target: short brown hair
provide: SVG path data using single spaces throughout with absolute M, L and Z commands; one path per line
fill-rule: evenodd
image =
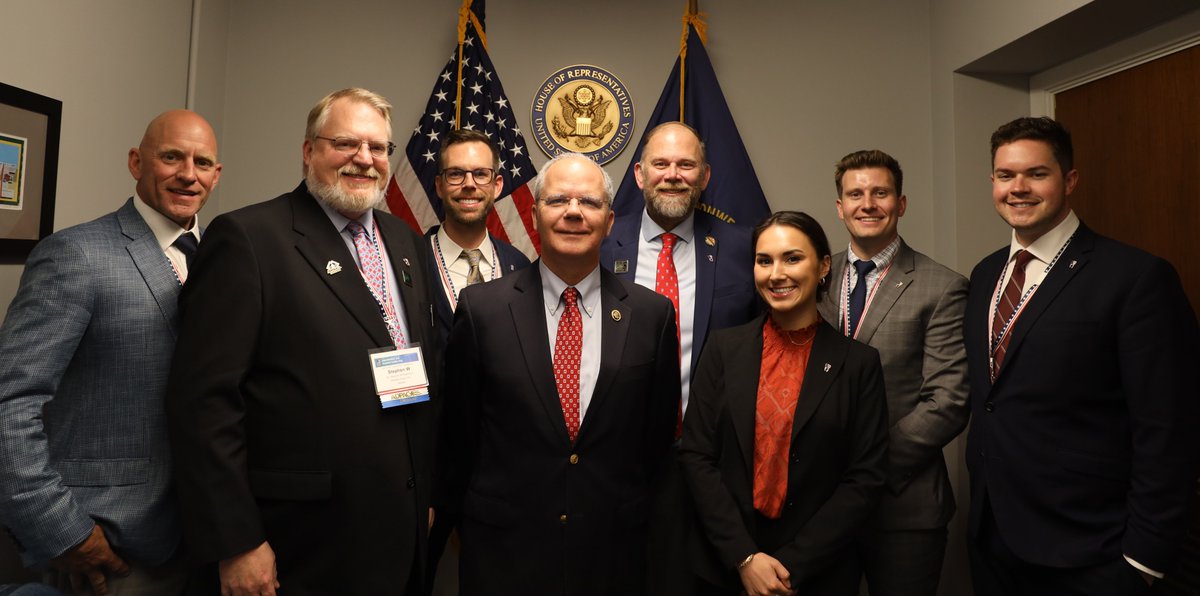
M 843 178 L 846 172 L 870 168 L 885 168 L 890 172 L 897 196 L 902 196 L 903 173 L 898 161 L 888 154 L 879 150 L 859 150 L 851 153 L 843 157 L 835 166 L 835 183 L 838 197 L 841 197 L 843 190 Z

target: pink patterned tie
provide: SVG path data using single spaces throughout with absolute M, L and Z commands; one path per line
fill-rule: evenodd
M 563 293 L 564 309 L 561 315 L 556 338 L 553 364 L 556 384 L 570 440 L 574 443 L 578 435 L 580 424 L 580 374 L 582 339 L 582 320 L 577 304 L 579 293 L 574 287 L 568 287 Z
M 385 278 L 385 271 L 378 246 L 371 236 L 359 222 L 351 220 L 346 227 L 350 232 L 360 261 L 360 272 L 379 308 L 394 345 L 398 348 L 406 347 L 405 339 L 396 319 L 393 306 L 390 301 Z

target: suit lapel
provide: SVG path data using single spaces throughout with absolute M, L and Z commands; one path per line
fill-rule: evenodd
M 180 285 L 170 262 L 159 245 L 157 239 L 133 204 L 137 198 L 131 198 L 117 211 L 117 218 L 122 234 L 131 240 L 126 249 L 156 302 L 173 336 L 177 334 L 178 318 L 178 299 L 180 292 Z
M 293 230 L 297 233 L 296 248 L 313 269 L 313 273 L 333 292 L 359 324 L 378 346 L 391 346 L 391 339 L 376 303 L 358 271 L 354 261 L 340 235 L 322 209 L 302 186 L 290 195 L 293 214 Z
M 1004 360 L 1006 364 L 1012 362 L 1017 355 L 1023 342 L 1029 331 L 1058 295 L 1088 263 L 1090 254 L 1095 242 L 1095 235 L 1081 223 L 1075 235 L 1058 260 L 1023 309 L 1012 327 L 1012 336 L 1006 349 Z M 1008 367 L 1002 364 L 997 381 Z
M 403 229 L 404 223 L 388 214 L 375 210 L 374 217 L 388 254 L 401 296 L 410 335 L 409 341 L 430 341 L 433 337 L 427 332 L 433 328 L 433 315 L 427 292 L 418 269 L 426 266 L 425 258 L 413 240 L 415 235 L 408 230 Z
M 698 210 L 694 216 L 695 220 L 693 240 L 696 258 L 696 291 L 694 297 L 694 312 L 692 354 L 693 372 L 701 350 L 704 344 L 711 314 L 716 281 L 715 276 L 719 245 L 712 234 L 712 221 L 702 217 Z M 713 239 L 712 244 L 708 242 L 709 237 Z
M 579 438 L 582 442 L 590 421 L 603 414 L 606 398 L 620 370 L 621 358 L 626 342 L 628 327 L 638 322 L 631 320 L 631 309 L 623 303 L 628 294 L 617 278 L 601 267 L 600 281 L 601 299 L 600 311 L 594 315 L 600 318 L 601 334 L 601 359 L 595 388 L 590 401 L 587 415 L 582 422 Z M 610 315 L 614 310 L 620 313 L 619 319 Z
M 733 427 L 747 468 L 752 474 L 755 437 L 755 423 L 757 403 L 757 395 L 763 345 L 762 325 L 766 321 L 762 315 L 755 319 L 756 324 L 746 327 L 747 335 L 738 343 L 737 352 L 731 360 L 731 367 L 727 369 L 725 377 L 726 393 L 733 398 L 728 401 Z
M 549 341 L 539 266 L 536 260 L 532 265 L 515 273 L 517 277 L 513 286 L 518 295 L 509 305 L 515 331 L 517 348 L 522 352 L 538 400 L 543 406 L 549 426 L 563 444 L 569 445 L 570 441 L 564 420 L 562 408 L 557 390 Z
M 793 444 L 801 429 L 805 426 L 827 394 L 833 380 L 840 374 L 846 351 L 844 338 L 838 337 L 839 332 L 827 325 L 819 325 L 805 372 L 793 422 L 791 435 Z
M 915 267 L 915 258 L 912 250 L 902 240 L 900 245 L 889 269 L 886 276 L 880 281 L 879 286 L 869 304 L 861 322 L 856 339 L 864 343 L 869 343 L 882 321 L 912 281 Z
M 602 267 L 614 272 L 633 284 L 636 277 L 638 246 L 641 218 L 644 214 L 644 209 L 635 215 L 620 218 L 612 230 L 611 243 L 612 250 L 608 256 L 609 262 L 602 262 Z M 618 272 L 618 263 L 623 263 L 626 268 L 626 272 Z

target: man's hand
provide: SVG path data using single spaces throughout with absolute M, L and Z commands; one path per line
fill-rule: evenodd
M 280 584 L 277 580 L 275 556 L 268 543 L 264 541 L 261 545 L 251 550 L 219 562 L 219 570 L 221 589 L 221 596 L 275 596 Z
M 73 592 L 80 593 L 86 592 L 84 586 L 90 583 L 93 592 L 98 596 L 106 596 L 108 592 L 106 577 L 106 572 L 121 576 L 129 575 L 130 570 L 127 564 L 113 552 L 102 529 L 95 524 L 92 531 L 84 541 L 50 561 L 51 566 L 67 574 Z
M 752 560 L 739 570 L 742 582 L 748 596 L 787 596 L 793 593 L 790 586 L 790 575 L 786 568 L 777 560 L 764 553 L 760 552 L 755 554 Z

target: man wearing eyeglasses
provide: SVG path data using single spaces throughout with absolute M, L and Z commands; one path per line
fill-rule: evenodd
M 450 132 L 442 143 L 438 158 L 440 172 L 435 181 L 436 192 L 442 203 L 445 215 L 442 225 L 430 228 L 426 233 L 432 277 L 440 283 L 441 291 L 434 291 L 438 332 L 443 341 L 448 337 L 461 290 L 469 285 L 493 280 L 529 266 L 529 260 L 524 254 L 506 242 L 490 235 L 487 228 L 487 220 L 495 201 L 503 190 L 504 180 L 499 171 L 499 151 L 494 142 L 484 133 L 476 130 L 458 129 Z M 456 521 L 443 514 L 436 518 L 430 533 L 426 589 L 431 591 L 439 560 Z
M 430 228 L 425 235 L 430 245 L 430 258 L 433 277 L 440 282 L 442 291 L 434 293 L 438 326 L 443 338 L 449 334 L 459 292 L 468 285 L 493 280 L 529 265 L 529 259 L 510 244 L 490 235 L 487 228 L 487 219 L 503 189 L 504 179 L 499 173 L 499 151 L 495 144 L 485 133 L 476 130 L 460 129 L 451 132 L 442 144 L 438 159 L 440 171 L 435 183 L 436 193 L 441 200 L 445 215 L 442 225 Z
M 594 162 L 581 154 L 564 154 L 546 163 L 535 182 L 535 220 L 542 242 L 541 258 L 535 265 L 491 283 L 473 285 L 462 292 L 445 359 L 456 367 L 447 375 L 438 468 L 440 501 L 461 512 L 460 592 L 463 596 L 501 594 L 635 595 L 644 593 L 650 487 L 671 444 L 679 392 L 678 351 L 674 318 L 669 301 L 649 290 L 622 281 L 599 266 L 600 245 L 613 223 L 611 178 Z
M 168 412 L 186 540 L 204 561 L 217 561 L 222 594 L 303 594 L 418 594 L 421 590 L 430 499 L 433 411 L 428 397 L 440 368 L 424 242 L 401 221 L 374 208 L 382 200 L 389 173 L 390 106 L 384 97 L 363 89 L 346 89 L 327 96 L 311 110 L 302 149 L 305 180 L 289 194 L 214 219 L 181 302 L 183 322 L 168 390 Z

